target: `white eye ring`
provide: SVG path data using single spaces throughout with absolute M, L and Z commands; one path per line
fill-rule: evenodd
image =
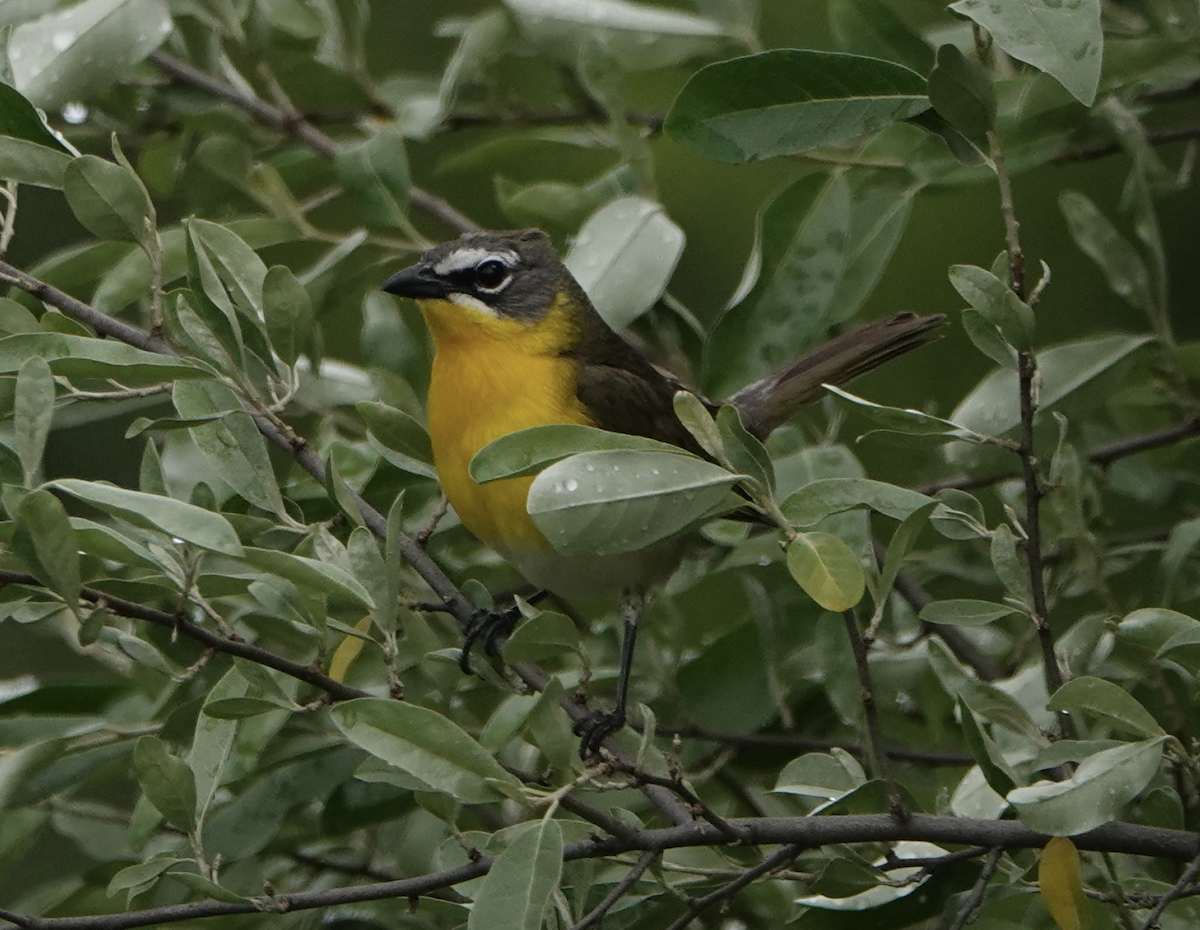
M 476 282 L 475 286 L 477 291 L 488 294 L 496 294 L 503 290 L 511 281 L 512 273 L 508 265 L 497 258 L 490 258 L 476 265 L 475 272 Z M 484 282 L 485 274 L 490 279 L 498 269 L 501 273 L 501 277 L 493 284 L 489 285 Z

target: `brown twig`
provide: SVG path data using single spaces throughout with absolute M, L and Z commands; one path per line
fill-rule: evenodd
M 239 107 L 259 122 L 292 136 L 323 156 L 332 159 L 338 153 L 338 144 L 308 121 L 303 115 L 273 106 L 163 52 L 153 52 L 148 59 L 164 73 L 176 80 Z M 480 227 L 444 200 L 417 186 L 409 188 L 409 199 L 413 206 L 460 233 L 472 232 Z
M 571 930 L 584 930 L 597 924 L 602 920 L 604 916 L 640 878 L 661 853 L 655 850 L 648 850 L 640 857 L 638 861 L 620 881 L 609 892 L 594 909 L 573 925 Z
M 756 879 L 770 872 L 783 867 L 797 857 L 803 847 L 797 845 L 787 845 L 756 866 L 747 870 L 735 880 L 706 896 L 693 901 L 684 915 L 669 926 L 666 930 L 682 930 L 704 910 L 715 903 L 732 898 L 736 893 Z
M 821 751 L 837 747 L 860 757 L 866 757 L 866 749 L 860 744 L 849 741 L 818 739 L 790 733 L 752 733 L 744 734 L 713 730 L 693 725 L 671 726 L 659 725 L 657 733 L 724 743 L 735 746 Z M 969 754 L 918 750 L 904 747 L 884 746 L 883 751 L 889 758 L 934 766 L 952 766 L 973 765 L 973 759 Z
M 981 905 L 988 885 L 998 866 L 1004 850 L 996 848 L 989 851 L 980 874 L 971 891 L 957 913 L 947 930 L 961 930 L 972 917 Z
M 1075 163 L 1103 158 L 1124 151 L 1119 142 L 1107 142 L 1095 145 L 1066 150 L 1051 159 L 1051 163 L 1056 164 Z M 1145 141 L 1153 146 L 1163 145 L 1200 138 L 1200 126 L 1185 126 L 1167 130 L 1160 130 L 1146 133 Z
M 1191 890 L 1189 886 L 1193 885 L 1200 876 L 1200 855 L 1189 864 L 1189 865 L 1172 888 L 1162 896 L 1143 924 L 1140 930 L 1154 930 L 1158 925 L 1159 920 L 1166 909 L 1173 901 L 1177 900 Z
M 888 758 L 883 749 L 882 734 L 869 666 L 866 645 L 852 610 L 848 610 L 842 613 L 860 684 L 860 701 L 863 708 L 866 740 L 865 744 L 868 767 L 872 776 L 884 782 L 892 812 L 898 819 L 905 820 L 909 816 L 890 773 Z

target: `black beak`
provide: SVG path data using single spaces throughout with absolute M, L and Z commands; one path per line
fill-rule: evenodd
M 448 292 L 445 282 L 435 275 L 431 268 L 423 264 L 417 264 L 398 272 L 384 284 L 382 290 L 403 297 L 417 299 L 444 298 Z

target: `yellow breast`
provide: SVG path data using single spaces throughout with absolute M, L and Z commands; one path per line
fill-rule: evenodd
M 444 493 L 464 523 L 476 536 L 504 552 L 549 548 L 547 542 L 526 512 L 526 497 L 533 478 L 516 478 L 479 485 L 469 476 L 468 465 L 475 454 L 492 440 L 516 431 L 545 424 L 570 423 L 592 425 L 592 421 L 575 396 L 576 365 L 560 354 L 578 338 L 565 307 L 557 304 L 541 322 L 531 323 L 490 316 L 476 309 L 440 300 L 421 301 L 420 305 L 436 344 L 428 403 L 428 416 L 435 463 Z

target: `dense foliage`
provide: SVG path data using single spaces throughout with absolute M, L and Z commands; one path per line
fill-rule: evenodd
M 452 928 L 851 927 L 1195 927 L 1200 920 L 1200 757 L 1196 756 L 1200 621 L 1196 455 L 1200 350 L 1193 308 L 1197 202 L 1188 188 L 1200 123 L 1200 9 L 1187 0 L 893 1 L 700 0 L 667 8 L 614 0 L 506 0 L 496 5 L 315 0 L 10 0 L 0 6 L 0 279 L 0 506 L 0 921 L 31 930 L 189 924 Z M 704 539 L 648 605 L 634 670 L 635 724 L 582 762 L 571 721 L 611 701 L 619 644 L 611 605 L 538 602 L 494 661 L 459 671 L 460 630 L 475 610 L 524 592 L 520 578 L 444 512 L 423 420 L 430 347 L 417 308 L 379 292 L 380 283 L 430 245 L 476 226 L 546 228 L 604 316 L 685 380 L 718 398 L 835 334 L 897 309 L 950 314 L 947 337 L 820 401 L 762 446 L 730 416 L 681 399 L 678 412 L 713 462 L 637 447 L 583 431 L 536 432 L 507 440 L 476 459 L 481 478 L 542 470 L 537 520 L 578 552 L 632 551 L 685 526 Z M 587 485 L 593 464 L 615 454 L 632 467 L 604 492 Z M 720 519 L 734 487 L 769 526 Z

